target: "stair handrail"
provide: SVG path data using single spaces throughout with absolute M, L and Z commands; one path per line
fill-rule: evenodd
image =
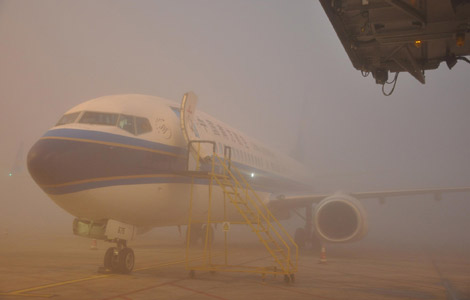
M 230 176 L 234 181 L 238 189 L 245 189 L 251 191 L 258 203 L 260 203 L 263 210 L 258 206 L 260 205 L 250 198 L 252 197 L 247 197 L 256 209 L 259 216 L 260 214 L 266 223 L 271 229 L 282 243 L 287 250 L 287 254 L 286 258 L 291 266 L 295 269 L 297 268 L 298 256 L 298 246 L 282 225 L 277 219 L 270 211 L 268 208 L 255 192 L 249 183 L 236 167 L 232 163 L 231 169 L 228 169 L 219 156 L 214 152 L 214 156 L 218 161 L 219 163 Z M 295 264 L 292 263 L 291 247 L 287 243 L 284 238 L 272 224 L 270 220 L 271 218 L 277 226 L 287 238 L 295 248 Z M 241 180 L 245 186 L 244 188 L 240 183 L 238 178 L 241 178 Z M 234 175 L 231 170 L 235 170 L 238 176 Z M 265 214 L 266 211 L 267 217 Z
M 199 161 L 210 163 L 210 169 L 211 183 L 214 178 L 218 184 L 225 192 L 225 187 L 222 185 L 217 176 L 228 174 L 232 179 L 236 189 L 236 197 L 242 198 L 237 190 L 246 190 L 246 198 L 253 206 L 256 210 L 258 217 L 258 229 L 261 225 L 260 215 L 270 229 L 287 250 L 287 255 L 283 255 L 287 263 L 287 272 L 297 271 L 298 257 L 298 246 L 286 230 L 256 193 L 245 177 L 231 162 L 231 147 L 224 145 L 224 159 L 222 160 L 217 154 L 217 142 L 209 140 L 191 140 L 188 142 L 187 161 L 187 168 L 189 172 L 189 165 L 192 148 L 196 155 L 196 170 L 200 171 Z M 212 155 L 204 157 L 201 154 L 201 144 L 207 143 L 212 145 Z M 283 264 L 267 244 L 265 240 L 260 237 L 262 242 L 270 253 L 278 262 L 282 266 Z M 291 248 L 285 239 L 286 236 L 295 249 L 295 260 L 293 263 Z M 222 168 L 223 174 L 216 173 L 216 159 Z M 235 204 L 237 208 L 247 221 L 249 225 L 253 228 L 254 224 L 242 213 L 240 208 Z M 197 143 L 198 145 L 197 150 L 191 146 Z M 271 238 L 278 248 L 277 241 Z M 247 193 L 254 195 L 255 200 Z M 279 228 L 285 237 L 280 234 Z M 273 220 L 277 227 L 277 229 L 273 224 Z M 212 189 L 210 184 L 210 195 Z M 231 171 L 234 170 L 236 175 Z

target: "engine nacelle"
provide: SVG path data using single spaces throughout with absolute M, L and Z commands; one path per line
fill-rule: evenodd
M 360 240 L 366 235 L 368 227 L 365 211 L 361 203 L 356 199 L 351 196 L 341 193 L 337 193 L 326 198 L 316 205 L 314 215 L 315 230 L 319 238 L 325 241 L 335 243 L 350 242 Z

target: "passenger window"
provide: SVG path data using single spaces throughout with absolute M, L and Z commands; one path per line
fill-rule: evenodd
M 135 135 L 134 116 L 126 115 L 120 115 L 118 123 L 118 127 L 130 133 Z
M 147 118 L 137 117 L 136 118 L 136 125 L 137 135 L 145 133 L 152 131 L 152 128 L 150 123 L 148 119 Z
M 210 120 L 206 120 L 206 121 L 209 125 L 211 128 L 214 135 L 220 136 L 219 132 L 216 127 Z
M 224 129 L 221 125 L 217 124 L 217 126 L 220 131 L 225 138 L 228 139 L 228 137 Z
M 115 126 L 118 116 L 117 114 L 107 113 L 94 112 L 90 112 L 88 111 L 83 114 L 79 122 L 80 123 L 91 124 L 104 125 L 108 125 Z
M 59 121 L 57 122 L 56 126 L 64 125 L 67 124 L 74 123 L 80 113 L 81 112 L 73 112 L 75 113 L 71 113 L 63 115 Z

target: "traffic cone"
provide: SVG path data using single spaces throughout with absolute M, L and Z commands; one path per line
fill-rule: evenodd
M 90 250 L 95 250 L 99 249 L 97 247 L 97 240 L 95 239 L 93 239 L 90 247 Z
M 321 250 L 319 262 L 321 264 L 325 264 L 327 263 L 326 254 L 326 250 L 324 246 L 322 244 Z

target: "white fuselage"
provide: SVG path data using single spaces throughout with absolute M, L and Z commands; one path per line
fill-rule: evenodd
M 67 111 L 63 118 L 34 145 L 28 156 L 28 167 L 33 178 L 54 202 L 73 215 L 81 219 L 96 220 L 110 219 L 141 227 L 178 225 L 187 223 L 190 194 L 190 178 L 182 174 L 187 165 L 187 143 L 181 131 L 179 105 L 161 98 L 141 95 L 117 95 L 98 98 L 83 103 Z M 216 151 L 221 154 L 225 145 L 232 149 L 232 161 L 240 171 L 244 173 L 257 193 L 267 202 L 271 193 L 308 190 L 307 173 L 303 167 L 293 160 L 248 137 L 240 132 L 204 113 L 197 111 L 195 121 L 196 129 L 200 139 L 216 142 Z M 207 211 L 208 183 L 201 180 L 195 184 L 194 213 Z M 213 213 L 221 216 L 223 209 L 223 192 L 215 185 L 213 192 Z

